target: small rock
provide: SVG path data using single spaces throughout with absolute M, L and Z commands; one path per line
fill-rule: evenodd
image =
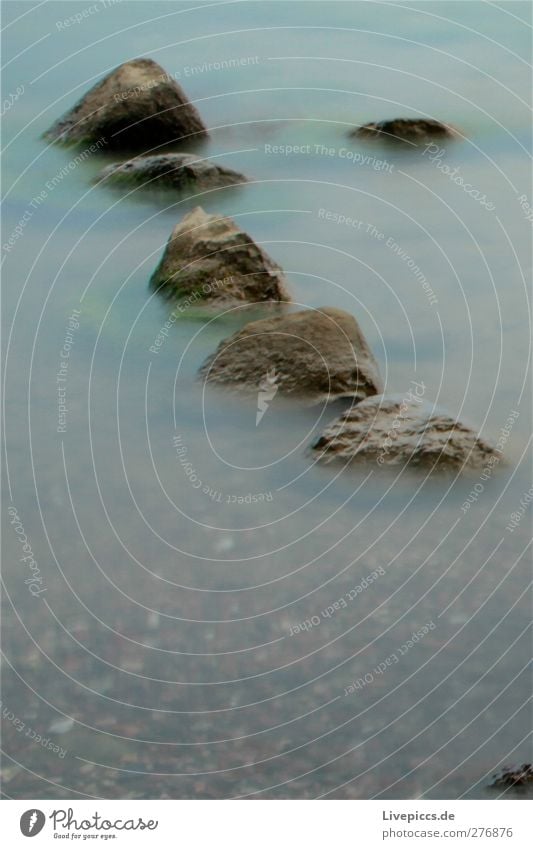
M 320 454 L 319 459 L 325 462 L 336 460 L 347 462 L 375 462 L 379 465 L 400 466 L 406 463 L 428 469 L 434 466 L 443 469 L 480 468 L 492 458 L 491 465 L 497 463 L 499 458 L 495 450 L 468 427 L 447 415 L 433 410 L 428 403 L 381 395 L 366 400 L 352 408 L 327 427 L 323 434 L 311 447 Z
M 268 301 L 290 301 L 282 269 L 230 218 L 207 214 L 201 207 L 196 207 L 179 222 L 172 232 L 161 261 L 151 278 L 151 285 L 169 297 L 190 297 L 192 302 L 254 303 Z
M 188 100 L 183 90 L 163 68 L 151 59 L 139 58 L 119 66 L 87 92 L 81 100 L 45 133 L 45 138 L 68 143 L 99 143 L 103 146 L 119 149 L 149 150 L 158 145 L 175 142 L 185 138 L 196 140 L 206 136 L 207 131 L 196 109 Z
M 315 403 L 347 397 L 359 400 L 383 391 L 378 366 L 355 318 L 342 310 L 329 307 L 323 307 L 251 322 L 228 339 L 221 342 L 217 350 L 202 366 L 200 373 L 208 382 L 223 384 L 253 392 L 264 391 L 267 384 L 275 382 L 275 390 Z
M 189 154 L 170 153 L 156 156 L 146 156 L 107 166 L 98 176 L 98 180 L 104 180 L 119 184 L 134 184 L 149 188 L 167 188 L 182 192 L 204 190 L 243 183 L 247 181 L 246 177 L 240 173 Z
M 533 785 L 533 767 L 530 763 L 525 763 L 517 767 L 505 767 L 498 773 L 493 776 L 493 780 L 489 786 L 493 788 L 509 788 L 513 787 L 517 788 L 524 787 L 528 785 Z
M 399 140 L 417 143 L 436 138 L 454 138 L 458 132 L 451 126 L 432 119 L 393 119 L 377 122 L 370 122 L 352 131 L 350 135 L 361 138 L 395 141 Z

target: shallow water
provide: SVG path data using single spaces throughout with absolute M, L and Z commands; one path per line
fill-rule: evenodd
M 519 200 L 530 184 L 529 37 L 526 5 L 333 3 L 232 3 L 188 9 L 187 5 L 131 2 L 104 7 L 65 29 L 66 4 L 50 2 L 34 10 L 14 1 L 4 5 L 4 97 L 25 85 L 4 121 L 4 246 L 25 214 L 28 220 L 4 261 L 5 462 L 4 795 L 14 798 L 114 797 L 175 798 L 430 798 L 487 797 L 486 782 L 499 765 L 529 760 L 530 598 L 529 512 L 512 532 L 506 528 L 531 484 L 526 450 L 531 429 L 528 366 L 530 334 L 526 285 L 530 271 L 531 228 Z M 197 204 L 235 219 L 285 268 L 295 303 L 306 307 L 337 306 L 355 314 L 380 364 L 387 392 L 408 393 L 412 379 L 424 382 L 426 398 L 478 428 L 487 440 L 503 439 L 505 460 L 490 477 L 426 479 L 403 469 L 394 474 L 316 466 L 308 446 L 339 408 L 298 408 L 276 397 L 257 428 L 255 402 L 201 386 L 195 371 L 221 340 L 264 310 L 239 310 L 217 317 L 192 307 L 175 323 L 157 355 L 148 350 L 173 309 L 147 283 L 175 221 Z M 187 148 L 249 175 L 249 185 L 185 198 L 145 191 L 122 192 L 93 183 L 100 168 L 117 157 L 97 155 L 70 169 L 77 150 L 48 146 L 39 135 L 102 74 L 136 55 L 148 55 L 177 76 L 211 130 L 209 141 Z M 465 135 L 437 156 L 349 140 L 346 131 L 362 122 L 398 116 L 430 115 L 458 126 Z M 41 572 L 41 594 L 33 598 L 25 582 L 30 574 L 9 507 L 15 508 Z M 58 376 L 69 320 L 74 315 L 65 385 L 68 409 L 64 432 L 58 433 Z M 442 162 L 453 168 L 496 208 L 489 210 L 442 173 Z M 192 72 L 193 66 L 245 57 L 247 65 Z M 438 300 L 433 304 L 407 263 L 414 259 Z M 357 227 L 326 220 L 324 210 L 352 217 Z M 306 151 L 289 155 L 274 152 L 279 145 L 298 145 Z M 188 478 L 175 446 L 183 447 L 192 472 Z M 88 7 L 69 2 L 68 15 Z

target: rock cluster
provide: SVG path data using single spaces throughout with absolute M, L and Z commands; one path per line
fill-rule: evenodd
M 279 305 L 276 315 L 251 322 L 222 342 L 199 370 L 203 381 L 244 392 L 258 393 L 259 406 L 278 392 L 304 403 L 316 404 L 346 399 L 348 410 L 327 427 L 311 448 L 317 460 L 324 462 L 358 463 L 372 461 L 380 466 L 455 469 L 489 467 L 499 461 L 498 453 L 470 428 L 432 406 L 417 393 L 408 399 L 384 395 L 378 365 L 354 316 L 333 307 L 295 311 L 279 310 L 291 300 L 283 271 L 253 239 L 231 218 L 207 213 L 198 206 L 182 218 L 173 229 L 160 261 L 151 278 L 151 285 L 164 297 L 212 305 L 221 309 L 269 303 Z M 46 138 L 67 143 L 86 143 L 97 149 L 106 148 L 149 154 L 104 167 L 97 179 L 111 183 L 170 189 L 181 193 L 215 189 L 247 182 L 244 175 L 204 158 L 185 153 L 167 152 L 150 155 L 150 151 L 173 143 L 203 139 L 208 133 L 199 115 L 175 79 L 153 60 L 141 58 L 122 64 L 93 87 L 82 99 L 47 131 Z M 350 132 L 354 138 L 408 143 L 415 146 L 428 140 L 452 138 L 459 133 L 451 126 L 433 119 L 397 119 L 367 123 Z

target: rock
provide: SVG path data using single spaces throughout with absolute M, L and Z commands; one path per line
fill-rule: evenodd
M 375 139 L 389 141 L 399 140 L 417 143 L 436 138 L 454 138 L 458 132 L 451 126 L 432 119 L 393 119 L 384 121 L 368 123 L 354 130 L 349 134 L 360 138 Z
M 90 89 L 80 101 L 45 133 L 45 138 L 68 143 L 99 143 L 103 146 L 119 149 L 148 150 L 158 145 L 174 142 L 184 138 L 196 140 L 207 135 L 207 131 L 196 109 L 188 100 L 183 90 L 162 67 L 151 59 L 139 58 L 121 65 Z
M 317 310 L 307 310 L 250 322 L 228 339 L 221 342 L 217 350 L 202 366 L 200 373 L 208 382 L 228 385 L 238 389 L 270 395 L 276 391 L 314 403 L 348 397 L 358 400 L 383 391 L 378 366 L 354 317 L 344 311 L 329 307 L 323 307 Z
M 244 232 L 230 218 L 207 214 L 201 207 L 196 207 L 179 222 L 172 232 L 160 263 L 152 275 L 150 284 L 169 297 L 193 297 L 207 302 L 240 303 L 254 303 L 268 301 L 286 301 L 290 300 L 281 268 Z
M 491 788 L 522 788 L 533 785 L 533 767 L 530 763 L 525 763 L 517 767 L 505 767 L 499 772 L 492 776 Z
M 468 427 L 445 414 L 432 409 L 430 404 L 422 401 L 418 388 L 424 385 L 417 382 L 415 392 L 411 391 L 408 399 L 397 396 L 375 396 L 356 405 L 328 426 L 311 448 L 320 453 L 320 459 L 326 462 L 337 460 L 347 462 L 375 462 L 379 465 L 401 466 L 406 463 L 428 469 L 434 465 L 440 469 L 480 468 L 487 464 L 490 468 L 500 461 L 496 451 Z
M 181 191 L 191 191 L 204 190 L 247 182 L 247 178 L 240 173 L 189 154 L 170 153 L 161 155 L 140 157 L 121 163 L 109 165 L 100 172 L 97 180 L 106 180 L 119 184 L 133 184 L 151 188 L 166 188 Z

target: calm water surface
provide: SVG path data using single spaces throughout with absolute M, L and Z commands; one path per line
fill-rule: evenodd
M 25 86 L 4 120 L 4 245 L 24 217 L 21 237 L 3 254 L 5 399 L 4 794 L 13 798 L 116 797 L 163 798 L 431 798 L 486 797 L 489 777 L 499 766 L 529 760 L 530 563 L 528 511 L 511 533 L 506 527 L 531 484 L 527 448 L 530 431 L 528 298 L 531 229 L 519 199 L 530 186 L 530 46 L 527 4 L 246 3 L 208 4 L 125 2 L 99 10 L 66 28 L 61 22 L 87 4 L 50 2 L 38 8 L 4 3 L 4 97 Z M 355 314 L 380 364 L 387 391 L 406 394 L 413 380 L 424 382 L 426 397 L 496 441 L 503 436 L 505 458 L 493 476 L 426 480 L 403 469 L 396 475 L 315 467 L 308 445 L 339 409 L 300 409 L 275 398 L 258 428 L 254 403 L 201 387 L 195 371 L 221 340 L 262 311 L 236 310 L 219 317 L 191 308 L 175 323 L 157 355 L 149 350 L 173 306 L 149 290 L 148 280 L 176 220 L 196 205 L 234 218 L 286 271 L 296 305 L 339 307 Z M 179 80 L 211 130 L 209 141 L 186 148 L 249 175 L 250 184 L 189 197 L 95 186 L 94 176 L 112 157 L 101 154 L 72 166 L 77 150 L 46 146 L 40 134 L 106 71 L 138 55 L 150 55 Z M 368 120 L 422 114 L 460 126 L 465 136 L 436 157 L 348 140 L 347 130 Z M 42 577 L 39 596 L 28 591 L 30 569 L 9 508 L 16 510 Z M 58 434 L 58 375 L 66 377 L 66 421 Z M 486 203 L 467 193 L 444 172 L 442 163 L 458 171 Z M 433 304 L 407 263 L 414 259 L 436 295 Z M 326 220 L 324 209 L 356 219 L 357 227 Z M 178 435 L 190 465 L 188 478 L 175 446 Z M 65 339 L 70 346 L 66 374 L 60 372 Z M 239 68 L 213 65 L 242 58 Z M 286 156 L 278 146 L 305 148 Z M 461 509 L 475 486 L 477 500 Z

